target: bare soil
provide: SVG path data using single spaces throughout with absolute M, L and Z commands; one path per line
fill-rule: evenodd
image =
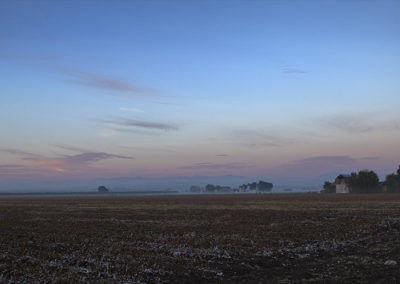
M 39 282 L 72 283 L 76 282 L 97 283 L 329 283 L 341 282 L 346 283 L 395 283 L 400 280 L 400 195 L 321 195 L 317 194 L 289 195 L 217 195 L 138 197 L 44 198 L 0 198 L 0 283 L 35 283 Z

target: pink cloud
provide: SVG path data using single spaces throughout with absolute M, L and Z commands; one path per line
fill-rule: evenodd
M 93 164 L 102 160 L 115 159 L 132 159 L 132 157 L 101 152 L 86 152 L 73 155 L 65 155 L 58 157 L 46 157 L 23 151 L 16 149 L 4 148 L 0 148 L 0 151 L 16 155 L 21 156 L 22 165 L 0 165 L 0 170 L 3 175 L 14 176 L 18 174 L 41 174 L 47 176 L 51 175 L 55 173 L 60 174 L 74 174 L 87 172 L 91 171 Z M 75 152 L 80 150 L 79 148 L 65 146 L 61 147 Z
M 56 158 L 23 158 L 26 164 L 39 166 L 40 167 L 62 173 L 75 171 L 87 167 L 89 163 L 94 163 L 101 160 L 118 158 L 119 159 L 133 159 L 130 157 L 124 156 L 111 154 L 100 152 L 88 152 L 75 155 L 66 155 L 62 157 Z

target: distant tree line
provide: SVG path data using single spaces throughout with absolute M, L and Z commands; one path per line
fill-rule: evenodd
M 227 186 L 223 186 L 210 184 L 207 184 L 205 188 L 205 191 L 210 193 L 215 192 L 227 192 L 232 191 L 231 187 Z
M 336 187 L 339 182 L 344 181 L 348 188 L 350 193 L 379 193 L 383 192 L 394 193 L 400 193 L 400 164 L 397 171 L 398 172 L 386 176 L 386 180 L 383 182 L 379 182 L 379 177 L 374 171 L 370 170 L 362 170 L 357 173 L 353 172 L 348 176 L 339 175 L 336 179 L 334 183 L 327 181 L 326 180 L 323 186 L 324 190 L 323 189 L 322 193 L 336 193 Z
M 254 182 L 246 184 L 241 185 L 240 188 L 247 190 L 247 188 L 250 190 L 257 190 L 263 192 L 269 192 L 272 190 L 273 186 L 273 184 L 268 182 L 262 181 L 261 180 L 257 183 L 258 182 Z
M 203 191 L 207 193 L 222 192 L 246 192 L 250 191 L 269 192 L 273 189 L 273 184 L 268 182 L 262 181 L 261 180 L 257 183 L 258 182 L 253 182 L 239 186 L 239 188 L 236 188 L 232 189 L 231 187 L 227 186 L 223 186 L 211 184 L 207 184 L 203 190 L 198 186 L 191 186 L 190 188 L 190 192 L 196 193 L 197 192 L 201 192 Z
M 373 171 L 363 170 L 365 171 L 359 171 L 358 174 L 354 172 L 352 173 L 351 174 L 348 180 L 349 187 L 350 191 L 350 193 L 376 193 L 382 191 L 382 188 L 379 187 L 379 178 L 377 174 Z

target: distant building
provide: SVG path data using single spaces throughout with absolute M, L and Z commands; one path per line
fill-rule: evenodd
M 350 193 L 350 189 L 348 183 L 350 176 L 348 175 L 339 175 L 335 180 L 333 184 L 335 187 L 335 192 L 338 193 L 342 193 L 346 194 Z
M 243 186 L 239 186 L 238 191 L 239 192 L 246 192 L 247 188 L 247 185 L 241 185 Z

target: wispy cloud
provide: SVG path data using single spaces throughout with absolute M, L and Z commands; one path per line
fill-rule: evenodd
M 362 113 L 354 114 L 342 113 L 339 114 L 328 116 L 317 120 L 319 124 L 326 128 L 334 129 L 335 130 L 352 134 L 355 133 L 366 133 L 376 131 L 400 131 L 400 121 L 395 119 L 385 118 L 384 116 L 377 113 Z
M 75 84 L 108 91 L 115 96 L 129 97 L 157 104 L 172 105 L 179 105 L 183 102 L 176 102 L 170 94 L 167 97 L 165 93 L 162 93 L 150 87 L 146 87 L 128 82 L 122 79 L 87 72 L 66 70 L 61 68 L 59 68 L 55 71 L 64 76 L 66 81 Z
M 105 125 L 104 128 L 104 132 L 103 130 L 100 134 L 100 136 L 107 137 L 112 136 L 116 133 L 114 132 L 119 132 L 133 134 L 146 135 L 148 136 L 157 135 L 161 132 L 156 132 L 149 130 L 145 130 L 133 129 L 117 127 L 113 125 Z
M 55 147 L 70 151 L 75 152 L 82 153 L 86 152 L 90 152 L 89 150 L 78 147 L 71 146 L 59 144 L 53 144 L 54 147 L 55 145 Z
M 284 65 L 281 69 L 283 73 L 290 74 L 304 74 L 308 73 L 307 71 L 300 69 L 290 65 Z
M 121 148 L 129 151 L 133 151 L 138 152 L 136 151 L 144 152 L 148 152 L 154 154 L 155 152 L 166 153 L 173 153 L 180 152 L 180 148 L 178 147 L 164 146 L 166 147 L 156 147 L 148 146 L 150 147 L 142 146 L 130 146 L 116 145 L 115 147 Z
M 120 107 L 121 112 L 122 111 L 131 112 L 140 113 L 144 113 L 144 111 L 140 109 L 136 108 L 130 108 L 124 107 Z
M 364 157 L 361 159 L 368 160 L 378 160 L 381 158 L 377 157 Z
M 325 118 L 321 120 L 322 126 L 327 127 L 342 131 L 342 132 L 357 133 L 363 133 L 373 131 L 376 127 L 366 121 L 364 116 L 360 117 L 360 116 L 351 115 L 347 114 L 342 115 L 337 115 Z
M 357 161 L 353 158 L 349 156 L 314 156 L 316 157 L 312 157 L 301 159 L 302 160 L 297 160 L 296 163 L 302 163 L 302 164 L 306 163 L 321 164 L 321 163 L 326 164 L 340 164 L 338 165 L 353 163 Z
M 69 81 L 73 83 L 87 86 L 92 87 L 111 90 L 121 92 L 126 92 L 131 93 L 137 95 L 155 95 L 156 92 L 140 86 L 132 84 L 122 80 L 114 78 L 86 72 L 76 71 L 71 71 L 59 70 L 59 72 L 69 77 Z
M 158 130 L 168 131 L 175 130 L 179 130 L 178 126 L 170 124 L 158 122 L 153 122 L 133 119 L 119 118 L 114 118 L 116 119 L 111 119 L 107 120 L 103 119 L 97 120 L 98 121 L 106 124 L 111 128 L 118 131 L 127 131 L 125 132 L 135 131 L 139 129 Z
M 211 170 L 230 169 L 235 169 L 244 168 L 248 166 L 247 164 L 243 163 L 227 163 L 219 164 L 204 162 L 206 163 L 196 163 L 196 164 L 179 167 L 179 169 L 198 170 Z
M 218 154 L 215 156 L 220 157 L 226 157 L 229 155 L 225 154 Z
M 43 156 L 32 153 L 16 149 L 12 148 L 0 147 L 0 152 L 9 153 L 9 154 L 21 156 L 35 158 L 39 158 Z
M 260 132 L 260 131 L 243 129 L 239 130 L 233 131 L 232 136 L 235 141 L 244 146 L 253 148 L 260 147 L 280 147 L 288 145 L 293 143 L 293 140 L 282 136 Z
M 26 166 L 34 166 L 57 172 L 74 172 L 79 171 L 86 168 L 89 164 L 108 159 L 132 159 L 132 157 L 125 156 L 121 155 L 111 154 L 103 152 L 85 152 L 74 155 L 65 155 L 54 157 L 48 157 L 37 155 L 31 153 L 16 149 L 0 148 L 0 151 L 2 151 L 21 156 L 21 160 L 23 163 L 23 165 L 2 165 L 2 169 L 14 169 L 27 170 Z M 58 147 L 76 152 L 80 152 L 82 149 L 77 148 L 69 146 L 58 146 Z
M 59 172 L 65 172 L 72 171 L 86 167 L 88 163 L 92 163 L 97 162 L 101 160 L 118 158 L 119 159 L 133 159 L 130 157 L 119 155 L 110 154 L 102 152 L 88 152 L 75 155 L 65 155 L 61 157 L 53 158 L 22 158 L 28 164 L 35 165 Z

